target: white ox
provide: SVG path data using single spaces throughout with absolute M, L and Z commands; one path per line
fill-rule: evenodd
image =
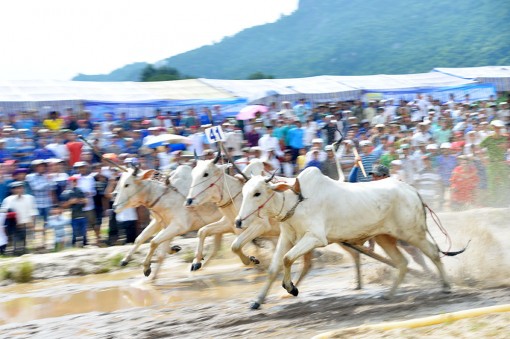
M 261 176 L 253 177 L 243 188 L 243 202 L 236 220 L 236 226 L 247 228 L 256 218 L 288 218 L 281 225 L 282 230 L 270 268 L 268 280 L 259 295 L 254 305 L 259 306 L 264 300 L 268 290 L 283 265 L 284 272 L 283 287 L 295 297 L 299 292 L 291 280 L 291 267 L 296 259 L 314 249 L 335 242 L 347 242 L 353 244 L 360 244 L 373 237 L 393 261 L 399 273 L 386 297 L 392 297 L 407 272 L 407 260 L 396 246 L 397 238 L 403 240 L 420 249 L 436 266 L 439 271 L 444 292 L 449 292 L 450 288 L 440 259 L 438 246 L 427 239 L 427 229 L 425 209 L 421 199 L 415 189 L 408 185 L 392 178 L 366 183 L 346 183 L 335 181 L 325 176 L 316 168 L 308 168 L 298 176 L 294 185 L 282 183 L 274 184 Z
M 217 221 L 200 229 L 198 233 L 199 242 L 197 248 L 196 255 L 191 270 L 197 270 L 201 268 L 203 246 L 206 236 L 228 233 L 234 233 L 238 235 L 231 247 L 232 251 L 237 254 L 245 265 L 259 261 L 254 257 L 245 255 L 242 250 L 245 245 L 259 237 L 276 237 L 280 235 L 279 220 L 272 218 L 266 219 L 255 219 L 256 225 L 252 224 L 243 231 L 235 226 L 235 219 L 240 209 L 243 197 L 242 192 L 244 182 L 239 178 L 231 176 L 225 173 L 225 165 L 217 165 L 214 160 L 199 161 L 192 172 L 192 183 L 185 206 L 198 206 L 204 203 L 211 202 L 216 203 L 223 217 Z M 357 282 L 356 289 L 361 289 L 360 256 L 358 252 L 339 243 L 347 252 L 351 254 L 356 264 Z M 255 173 L 262 173 L 265 164 L 261 161 L 252 161 L 242 173 L 248 177 Z M 296 285 L 304 278 L 311 266 L 311 251 L 304 256 L 303 267 L 299 275 Z M 259 307 L 254 303 L 255 308 Z
M 205 238 L 212 235 L 216 236 L 228 233 L 234 233 L 239 235 L 231 246 L 232 251 L 239 256 L 244 265 L 248 265 L 253 262 L 258 265 L 259 261 L 253 256 L 246 256 L 242 249 L 248 243 L 259 237 L 278 237 L 280 232 L 278 223 L 271 219 L 267 222 L 260 222 L 257 226 L 241 234 L 242 230 L 235 227 L 234 222 L 242 202 L 242 190 L 243 184 L 242 179 L 229 175 L 225 171 L 230 165 L 218 165 L 219 155 L 214 160 L 198 160 L 196 166 L 192 171 L 192 183 L 186 201 L 185 206 L 192 209 L 207 203 L 215 203 L 223 216 L 220 220 L 203 227 L 198 232 L 198 242 L 194 260 L 191 268 L 192 272 L 206 265 L 211 258 L 214 252 L 202 263 Z M 264 162 L 256 161 L 249 164 L 242 173 L 249 176 L 253 173 L 261 173 L 264 169 Z
M 150 241 L 150 249 L 144 261 L 143 268 L 145 276 L 149 276 L 151 272 L 150 263 L 155 250 L 162 244 L 158 257 L 158 264 L 152 277 L 155 279 L 163 261 L 172 239 L 176 236 L 192 231 L 197 230 L 201 227 L 219 219 L 221 216 L 215 204 L 206 204 L 193 211 L 185 209 L 183 205 L 191 183 L 191 166 L 182 165 L 177 168 L 169 178 L 167 185 L 148 179 L 153 176 L 155 170 L 147 170 L 129 169 L 122 174 L 115 189 L 115 200 L 113 206 L 114 210 L 118 213 L 124 209 L 131 207 L 144 206 L 149 209 L 152 219 L 150 223 L 136 239 L 133 247 L 122 261 L 122 265 L 126 265 L 139 246 L 147 240 L 154 234 L 160 232 Z M 220 246 L 221 235 L 215 238 L 215 250 Z M 174 245 L 173 253 L 181 249 Z

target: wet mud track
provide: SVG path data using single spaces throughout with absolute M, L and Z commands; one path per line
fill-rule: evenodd
M 249 304 L 266 278 L 264 274 L 248 269 L 241 270 L 241 274 L 227 271 L 203 274 L 175 282 L 168 275 L 152 287 L 158 294 L 146 292 L 142 298 L 151 298 L 146 306 L 142 305 L 110 312 L 92 312 L 35 320 L 22 323 L 8 323 L 0 327 L 0 337 L 41 338 L 256 338 L 263 336 L 271 338 L 307 338 L 328 330 L 377 322 L 403 320 L 479 307 L 510 303 L 510 287 L 484 289 L 456 286 L 451 294 L 440 293 L 439 284 L 431 280 L 418 283 L 412 280 L 404 284 L 394 299 L 388 301 L 379 297 L 387 290 L 387 283 L 367 283 L 362 291 L 352 291 L 352 273 L 349 265 L 343 265 L 333 271 L 330 267 L 318 269 L 302 284 L 299 297 L 288 296 L 276 282 L 266 302 L 259 311 L 249 310 Z M 137 285 L 138 278 L 130 278 L 116 282 L 128 286 Z M 127 298 L 117 291 L 114 298 Z M 368 268 L 379 264 L 368 264 Z M 59 302 L 54 298 L 52 302 Z

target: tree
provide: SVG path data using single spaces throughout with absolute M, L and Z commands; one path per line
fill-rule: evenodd
M 258 72 L 253 73 L 249 75 L 247 79 L 249 80 L 264 79 L 274 79 L 274 76 L 272 75 L 265 74 L 262 72 L 258 71 Z
M 156 68 L 152 65 L 147 65 L 142 72 L 140 81 L 144 82 L 157 81 L 167 81 L 180 80 L 184 78 L 180 74 L 178 70 L 174 68 L 166 66 Z

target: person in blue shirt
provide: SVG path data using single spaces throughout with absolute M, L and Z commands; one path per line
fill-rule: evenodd
M 287 137 L 289 141 L 289 145 L 291 149 L 292 155 L 292 160 L 295 161 L 295 160 L 299 154 L 299 150 L 305 147 L 304 144 L 304 128 L 303 130 L 301 121 L 297 120 L 296 119 L 295 126 L 296 127 L 292 127 L 288 132 Z
M 370 176 L 365 177 L 359 167 L 360 160 L 367 174 L 371 172 L 373 167 L 374 163 L 378 160 L 375 155 L 371 152 L 372 144 L 369 140 L 364 140 L 360 142 L 361 152 L 360 157 L 355 159 L 355 165 L 352 169 L 348 179 L 349 182 L 368 182 L 372 180 L 372 177 Z
M 43 138 L 42 138 L 38 140 L 38 146 L 34 151 L 33 159 L 41 159 L 46 160 L 52 158 L 57 158 L 57 157 L 54 152 L 44 147 L 47 145 L 47 140 Z
M 88 122 L 86 120 L 82 119 L 77 121 L 78 127 L 75 131 L 76 135 L 80 135 L 86 138 L 92 133 L 92 128 L 91 130 L 88 126 Z
M 208 125 L 208 124 L 212 125 L 213 123 L 212 119 L 211 121 L 212 116 L 212 112 L 211 111 L 208 107 L 204 106 L 202 109 L 201 113 L 199 114 L 200 124 L 203 125 Z
M 2 163 L 6 160 L 12 159 L 12 155 L 10 151 L 4 148 L 6 143 L 5 139 L 0 139 L 0 163 Z
M 27 134 L 31 136 L 33 136 L 33 129 L 36 125 L 35 121 L 32 119 L 28 111 L 25 111 L 21 112 L 19 120 L 15 121 L 14 127 L 19 130 L 21 129 L 23 130 L 27 130 Z

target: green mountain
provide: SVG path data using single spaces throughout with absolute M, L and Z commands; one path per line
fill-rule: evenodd
M 251 73 L 260 72 L 279 78 L 333 75 L 399 74 L 427 72 L 436 67 L 462 67 L 510 64 L 510 5 L 506 1 L 484 0 L 443 1 L 437 0 L 370 0 L 358 1 L 336 0 L 300 0 L 298 10 L 276 22 L 247 29 L 216 44 L 203 47 L 165 59 L 166 66 L 176 68 L 179 72 L 197 77 L 232 79 L 246 79 Z M 138 75 L 129 80 L 138 80 Z
M 110 81 L 140 81 L 141 74 L 144 68 L 150 64 L 143 62 L 138 62 L 127 65 L 115 70 L 108 74 L 90 75 L 83 74 L 79 74 L 72 79 L 76 81 L 101 81 L 105 82 Z

